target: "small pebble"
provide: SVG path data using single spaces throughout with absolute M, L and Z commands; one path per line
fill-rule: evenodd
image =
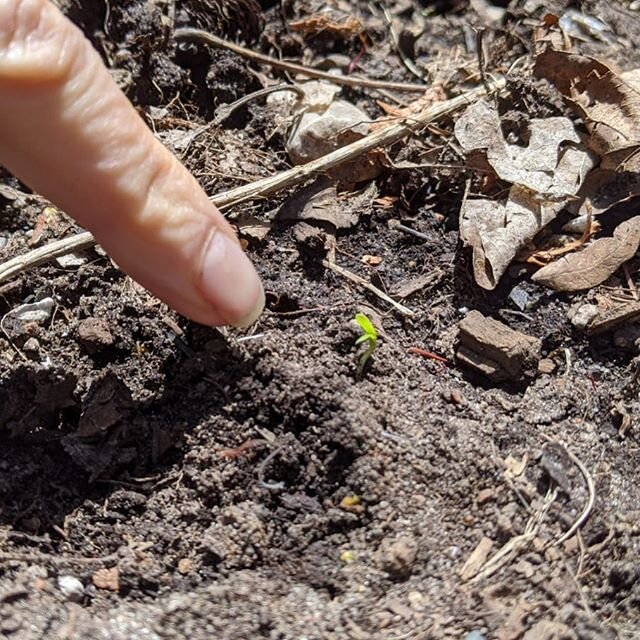
M 538 366 L 538 372 L 542 374 L 551 374 L 555 371 L 556 367 L 555 363 L 552 359 L 546 358 L 539 361 Z
M 39 341 L 34 337 L 30 337 L 32 338 L 27 339 L 23 346 L 23 350 L 26 352 L 30 352 L 36 354 L 39 352 L 40 346 Z
M 405 577 L 410 574 L 417 555 L 418 547 L 417 541 L 411 536 L 406 535 L 393 540 L 385 540 L 381 546 L 380 555 L 380 564 L 383 570 L 395 577 Z
M 474 630 L 470 632 L 465 636 L 464 640 L 486 640 L 486 636 L 481 632 L 477 630 Z
M 82 600 L 84 596 L 84 585 L 78 578 L 68 575 L 59 576 L 57 580 L 57 585 L 62 594 L 69 600 L 74 602 L 78 602 Z
M 570 308 L 568 313 L 568 317 L 574 327 L 580 330 L 584 330 L 589 324 L 598 314 L 598 306 L 591 304 L 578 304 L 580 305 L 575 305 Z
M 508 297 L 511 301 L 520 311 L 524 311 L 528 308 L 530 296 L 523 288 L 519 286 L 515 286 L 510 292 Z

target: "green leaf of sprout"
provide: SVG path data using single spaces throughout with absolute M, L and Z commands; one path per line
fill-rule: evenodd
M 361 313 L 357 313 L 355 316 L 355 320 L 360 327 L 363 331 L 365 335 L 368 339 L 377 340 L 377 332 L 373 324 L 369 318 L 365 314 Z

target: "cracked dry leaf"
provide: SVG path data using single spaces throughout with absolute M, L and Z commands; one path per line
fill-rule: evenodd
M 473 248 L 473 265 L 475 281 L 484 289 L 494 289 L 503 274 L 522 248 L 564 208 L 568 200 L 575 195 L 594 163 L 594 156 L 580 146 L 581 138 L 568 118 L 533 119 L 530 124 L 530 141 L 527 147 L 507 143 L 503 136 L 498 112 L 484 100 L 467 108 L 456 124 L 454 134 L 471 159 L 491 166 L 500 178 L 513 183 L 506 202 L 496 202 L 484 199 L 466 199 L 460 211 L 460 235 L 465 244 Z
M 591 288 L 603 282 L 618 269 L 621 265 L 631 259 L 637 251 L 640 244 L 640 216 L 636 216 L 618 225 L 612 237 L 598 239 L 581 251 L 564 256 L 558 260 L 542 268 L 533 275 L 534 281 L 552 288 L 558 291 L 576 291 Z
M 591 57 L 551 49 L 547 50 L 537 56 L 534 72 L 536 76 L 549 80 L 575 107 L 584 119 L 590 135 L 590 147 L 603 158 L 602 164 L 603 168 L 616 168 L 640 143 L 640 93 L 638 89 L 637 70 L 620 75 L 603 63 Z
M 488 162 L 500 178 L 515 185 L 523 186 L 548 198 L 572 196 L 586 174 L 593 166 L 593 159 L 582 149 L 578 147 L 583 141 L 570 119 L 563 117 L 552 117 L 544 119 L 534 119 L 530 121 L 529 144 L 525 146 L 510 144 L 504 139 L 497 110 L 483 99 L 466 109 L 456 123 L 454 131 L 458 141 L 466 153 L 484 151 Z
M 579 201 L 567 207 L 570 211 L 584 217 L 589 213 L 595 216 L 609 213 L 621 206 L 630 209 L 634 207 L 640 196 L 640 175 L 637 170 L 616 171 L 598 168 L 589 173 L 589 178 L 585 183 L 579 194 Z
M 336 186 L 327 176 L 321 176 L 312 183 L 296 190 L 283 204 L 276 214 L 276 219 L 281 222 L 295 222 L 304 221 L 314 223 L 326 223 L 338 230 L 351 228 L 358 223 L 362 215 L 366 215 L 370 212 L 373 200 L 377 195 L 377 188 L 374 182 L 359 192 L 346 194 L 338 194 Z

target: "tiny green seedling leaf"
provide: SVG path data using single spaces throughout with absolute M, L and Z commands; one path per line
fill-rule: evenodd
M 364 333 L 356 339 L 356 346 L 367 342 L 367 347 L 360 357 L 356 375 L 361 375 L 367 362 L 374 352 L 377 346 L 378 334 L 371 320 L 364 313 L 357 313 L 354 319 Z
M 355 320 L 361 328 L 365 334 L 362 338 L 368 338 L 377 339 L 377 332 L 373 324 L 369 318 L 365 314 L 361 313 L 357 313 L 355 316 Z

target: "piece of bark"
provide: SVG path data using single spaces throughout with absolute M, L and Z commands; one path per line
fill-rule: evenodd
M 495 382 L 510 380 L 520 380 L 526 376 L 534 375 L 540 358 L 541 344 L 540 340 L 509 328 L 501 322 L 484 316 L 479 311 L 472 311 L 459 323 L 458 346 L 455 356 L 459 362 L 480 372 Z
M 586 329 L 587 335 L 596 335 L 601 334 L 637 320 L 640 316 L 640 302 L 630 302 L 632 303 L 623 304 L 599 313 L 591 320 Z

